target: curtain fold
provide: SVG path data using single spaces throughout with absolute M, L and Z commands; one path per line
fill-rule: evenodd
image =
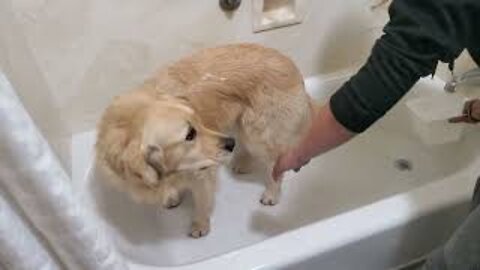
M 0 186 L 5 189 L 25 215 L 35 230 L 31 230 L 8 205 L 4 196 L 1 202 L 1 214 L 6 218 L 0 218 L 0 235 L 0 248 L 5 249 L 0 251 L 0 255 L 9 252 L 14 256 L 19 256 L 24 260 L 28 260 L 29 254 L 22 253 L 21 246 L 35 242 L 36 248 L 42 249 L 40 257 L 48 257 L 49 249 L 36 238 L 35 234 L 41 234 L 41 238 L 46 240 L 57 258 L 69 269 L 92 270 L 112 269 L 119 270 L 127 268 L 121 257 L 116 252 L 107 234 L 101 225 L 80 200 L 78 195 L 73 188 L 71 180 L 27 113 L 4 74 L 0 72 Z M 26 239 L 24 243 L 19 242 L 12 243 L 8 238 L 9 234 L 18 234 Z M 51 255 L 49 260 L 50 270 L 59 267 Z
M 32 269 L 45 270 L 58 270 L 63 269 L 61 265 L 52 254 L 51 255 L 37 235 L 33 234 L 31 229 L 21 216 L 4 191 L 0 190 L 0 221 L 0 261 L 5 269 L 28 270 Z

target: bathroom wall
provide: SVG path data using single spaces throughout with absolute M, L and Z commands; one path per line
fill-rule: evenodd
M 10 3 L 7 1 L 0 0 L 0 72 L 4 73 L 10 81 L 27 110 L 43 134 L 49 141 L 54 151 L 62 162 L 65 169 L 69 172 L 71 167 L 70 160 L 69 130 L 65 120 L 62 116 L 60 108 L 53 98 L 53 94 L 44 77 L 39 65 L 33 60 L 34 56 L 26 44 L 26 39 L 14 17 Z
M 156 0 L 0 0 L 10 2 L 15 21 L 13 32 L 22 36 L 25 55 L 19 52 L 9 55 L 10 63 L 15 66 L 14 77 L 30 78 L 30 69 L 34 68 L 42 80 L 42 90 L 30 88 L 27 100 L 47 100 L 44 107 L 32 102 L 27 104 L 44 115 L 58 110 L 55 116 L 60 116 L 70 132 L 92 129 L 99 115 L 112 97 L 136 85 L 157 68 L 197 49 L 224 43 L 242 41 L 257 42 L 279 49 L 293 58 L 305 75 L 318 74 L 326 75 L 355 67 L 363 62 L 387 18 L 384 7 L 372 9 L 380 0 L 359 0 L 341 1 L 319 0 L 297 0 L 308 6 L 303 23 L 271 31 L 252 33 L 252 0 L 244 0 L 238 10 L 229 16 L 219 9 L 217 0 L 184 0 L 180 1 Z M 17 62 L 16 56 L 20 59 L 30 56 L 32 67 L 20 66 L 22 61 Z
M 467 50 L 466 50 L 456 59 L 455 64 L 455 66 L 453 74 L 452 73 L 448 68 L 448 64 L 443 63 L 439 64 L 438 68 L 437 69 L 436 75 L 445 81 L 448 81 L 452 79 L 452 75 L 457 75 L 462 74 L 466 72 L 471 69 L 475 68 L 477 66 L 469 54 Z

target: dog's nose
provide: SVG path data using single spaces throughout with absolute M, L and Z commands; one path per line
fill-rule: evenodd
M 224 138 L 223 141 L 224 149 L 230 152 L 233 152 L 235 145 L 235 139 L 231 138 Z

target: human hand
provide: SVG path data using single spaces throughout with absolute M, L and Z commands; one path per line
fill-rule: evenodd
M 298 171 L 313 158 L 334 148 L 348 141 L 356 135 L 356 134 L 349 131 L 338 122 L 331 111 L 329 104 L 327 104 L 319 108 L 318 108 L 312 119 L 310 128 L 305 137 L 300 141 L 298 145 L 294 146 L 280 156 L 277 160 L 272 172 L 272 176 L 275 181 L 279 181 L 284 173 L 289 170 L 293 170 Z
M 283 173 L 290 170 L 294 170 L 296 172 L 300 171 L 301 167 L 302 167 L 309 163 L 310 159 L 308 158 L 300 158 L 303 156 L 300 150 L 296 149 L 292 149 L 279 157 L 273 169 L 273 173 L 272 173 L 274 180 L 278 181 L 282 177 Z
M 480 122 L 480 99 L 474 99 L 466 102 L 463 109 L 462 114 L 462 115 L 450 118 L 449 121 L 451 123 L 469 123 L 473 124 L 478 123 Z

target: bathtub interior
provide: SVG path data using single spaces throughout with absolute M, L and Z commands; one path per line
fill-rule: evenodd
M 79 133 L 72 138 L 73 176 L 82 193 L 108 228 L 120 251 L 130 260 L 141 264 L 161 266 L 183 265 L 203 260 L 248 246 L 278 235 L 363 206 L 399 193 L 405 192 L 461 172 L 479 153 L 472 142 L 473 137 L 478 136 L 478 132 L 469 129 L 461 141 L 443 145 L 428 146 L 422 143 L 412 130 L 404 100 L 419 95 L 433 95 L 446 94 L 438 90 L 443 86 L 440 81 L 424 79 L 420 82 L 397 106 L 372 128 L 349 143 L 314 160 L 298 173 L 288 173 L 284 182 L 281 202 L 275 207 L 262 206 L 258 201 L 263 188 L 262 175 L 235 176 L 225 168 L 221 169 L 215 208 L 212 218 L 212 230 L 208 236 L 200 239 L 192 239 L 187 236 L 190 223 L 191 201 L 188 195 L 178 208 L 166 211 L 157 206 L 136 205 L 127 197 L 104 183 L 101 172 L 92 165 L 95 131 Z M 327 94 L 337 87 L 348 77 L 344 76 L 331 80 L 313 78 L 306 81 L 309 93 L 321 102 L 326 100 Z

